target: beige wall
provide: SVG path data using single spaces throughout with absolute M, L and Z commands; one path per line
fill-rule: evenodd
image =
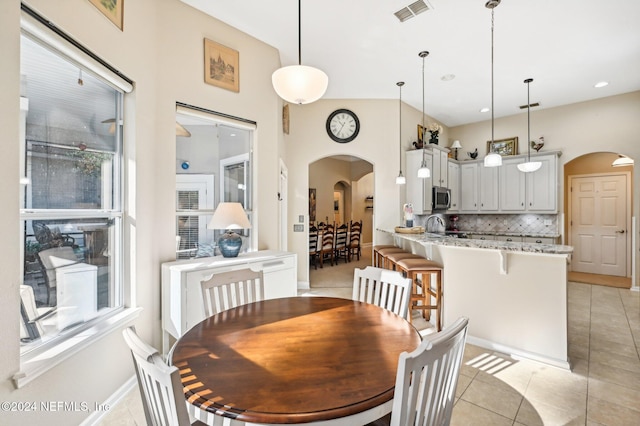
M 257 227 L 259 248 L 278 248 L 277 204 L 278 160 L 282 155 L 281 102 L 271 87 L 270 74 L 280 66 L 278 51 L 175 0 L 142 0 L 125 2 L 124 31 L 120 31 L 86 0 L 26 0 L 29 5 L 134 81 L 135 89 L 125 102 L 125 141 L 127 184 L 125 220 L 126 262 L 125 280 L 132 291 L 126 295 L 127 304 L 145 308 L 136 324 L 138 332 L 158 348 L 160 344 L 160 263 L 175 259 L 174 199 L 175 182 L 175 105 L 177 101 L 257 121 L 254 158 L 258 172 L 254 183 L 259 222 Z M 8 143 L 18 139 L 20 73 L 19 68 L 19 0 L 2 0 L 0 4 L 0 51 L 4 52 L 0 66 L 0 88 L 6 100 L 0 106 L 3 152 L 0 162 L 0 176 L 4 185 L 0 197 L 0 228 L 4 243 L 0 249 L 0 269 L 5 279 L 0 282 L 0 322 L 4 324 L 0 354 L 0 401 L 69 401 L 102 403 L 133 374 L 131 359 L 119 331 L 115 331 L 51 369 L 21 389 L 15 390 L 11 378 L 19 370 L 18 285 L 21 280 L 19 264 L 18 175 L 18 143 Z M 203 37 L 212 39 L 240 51 L 240 94 L 203 84 Z M 19 419 L 11 413 L 0 412 L 0 424 L 37 424 L 66 425 L 80 423 L 87 412 L 21 413 Z

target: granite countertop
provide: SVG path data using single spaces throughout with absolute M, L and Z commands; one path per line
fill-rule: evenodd
M 395 237 L 403 238 L 410 241 L 447 246 L 464 247 L 484 249 L 490 249 L 517 252 L 554 254 L 570 254 L 574 251 L 572 246 L 549 244 L 514 242 L 488 240 L 468 239 L 447 236 L 429 233 L 417 234 L 411 234 L 397 233 L 393 230 L 381 229 L 377 230 L 388 233 Z

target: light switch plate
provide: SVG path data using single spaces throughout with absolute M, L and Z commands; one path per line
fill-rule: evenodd
M 294 224 L 293 229 L 294 232 L 303 232 L 304 230 L 304 225 L 300 224 Z
M 544 221 L 544 225 L 547 226 L 551 226 L 552 224 L 552 220 L 548 219 L 545 219 Z
M 304 223 L 304 215 L 299 215 L 298 222 L 300 223 Z

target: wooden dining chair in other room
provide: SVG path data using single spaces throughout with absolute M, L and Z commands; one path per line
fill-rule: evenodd
M 314 269 L 317 269 L 317 262 L 319 254 L 319 230 L 314 226 L 309 227 L 309 257 L 310 263 L 314 265 Z
M 337 264 L 340 258 L 345 258 L 345 263 L 349 261 L 348 250 L 348 226 L 346 223 L 337 227 L 335 233 L 334 249 L 335 251 L 334 255 Z
M 191 422 L 189 415 L 178 368 L 166 364 L 157 350 L 146 343 L 138 336 L 133 327 L 123 329 L 123 336 L 132 353 L 134 366 L 142 399 L 147 425 L 179 426 L 188 425 L 206 425 L 199 421 Z
M 323 229 L 320 237 L 321 245 L 319 251 L 320 267 L 323 268 L 324 260 L 329 259 L 332 267 L 334 263 L 335 247 L 334 249 L 335 234 L 335 230 L 334 226 L 330 224 L 326 224 Z
M 392 411 L 391 414 L 370 424 L 370 426 L 448 425 L 451 419 L 457 383 L 462 360 L 467 333 L 468 318 L 462 317 L 449 327 L 444 328 L 441 332 L 425 336 L 420 345 L 412 353 L 403 352 L 399 357 Z
M 361 252 L 361 240 L 362 224 L 362 220 L 355 222 L 351 221 L 350 226 L 348 246 L 348 251 L 349 261 L 351 261 L 355 255 L 359 261 L 360 260 Z
M 390 311 L 403 318 L 407 318 L 412 281 L 404 277 L 398 272 L 370 266 L 368 266 L 364 269 L 355 268 L 354 273 L 354 277 L 352 299 L 353 300 L 374 304 Z
M 209 317 L 218 313 L 241 305 L 264 300 L 264 277 L 262 271 L 254 271 L 248 268 L 243 269 L 213 274 L 209 279 L 201 281 L 201 286 L 204 305 L 205 316 Z

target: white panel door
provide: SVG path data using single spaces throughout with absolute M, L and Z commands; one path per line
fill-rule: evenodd
M 572 271 L 619 276 L 626 276 L 627 264 L 626 248 L 627 244 L 627 181 L 624 175 L 605 176 L 571 177 L 571 239 L 570 243 L 574 248 L 572 264 Z

